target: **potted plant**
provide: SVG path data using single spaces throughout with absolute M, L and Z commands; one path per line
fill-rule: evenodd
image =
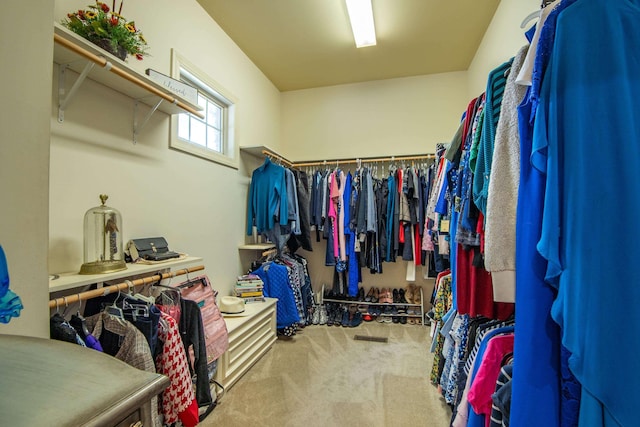
M 141 61 L 146 54 L 147 43 L 142 33 L 136 26 L 134 21 L 128 21 L 121 15 L 123 0 L 121 2 L 117 13 L 115 10 L 116 2 L 113 0 L 111 9 L 105 2 L 96 1 L 95 5 L 89 5 L 87 10 L 80 10 L 68 14 L 61 24 L 77 34 L 106 50 L 122 60 L 129 54 Z

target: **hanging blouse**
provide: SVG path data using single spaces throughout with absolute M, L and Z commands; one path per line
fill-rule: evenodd
M 165 321 L 160 324 L 158 332 L 158 338 L 163 343 L 162 350 L 156 358 L 157 373 L 165 375 L 170 378 L 171 384 L 162 392 L 162 413 L 164 417 L 164 424 L 172 424 L 180 420 L 185 427 L 192 427 L 198 424 L 198 406 L 196 402 L 186 355 L 176 321 L 166 313 L 162 312 L 160 317 Z

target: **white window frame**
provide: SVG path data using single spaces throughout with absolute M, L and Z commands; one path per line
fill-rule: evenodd
M 188 60 L 172 48 L 172 56 L 171 77 L 180 81 L 181 68 L 185 70 L 209 88 L 209 91 L 198 88 L 199 93 L 204 92 L 218 104 L 223 106 L 221 145 L 222 153 L 178 137 L 178 127 L 179 115 L 173 115 L 171 119 L 170 134 L 170 147 L 210 161 L 237 169 L 239 168 L 239 147 L 235 135 L 237 100 L 229 91 Z M 190 113 L 180 113 L 190 115 Z

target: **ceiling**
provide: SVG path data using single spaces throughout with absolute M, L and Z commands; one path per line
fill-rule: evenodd
M 373 0 L 373 9 L 378 45 L 356 49 L 344 0 L 197 0 L 201 5 L 279 90 L 286 91 L 375 80 L 466 70 L 470 64 L 500 0 Z

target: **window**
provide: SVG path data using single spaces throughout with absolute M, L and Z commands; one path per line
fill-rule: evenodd
M 216 82 L 176 52 L 172 51 L 172 77 L 190 85 L 198 89 L 197 105 L 202 109 L 204 119 L 190 113 L 182 113 L 172 118 L 170 147 L 231 167 L 238 168 L 238 154 L 237 145 L 234 140 L 235 107 L 236 103 L 233 96 Z

